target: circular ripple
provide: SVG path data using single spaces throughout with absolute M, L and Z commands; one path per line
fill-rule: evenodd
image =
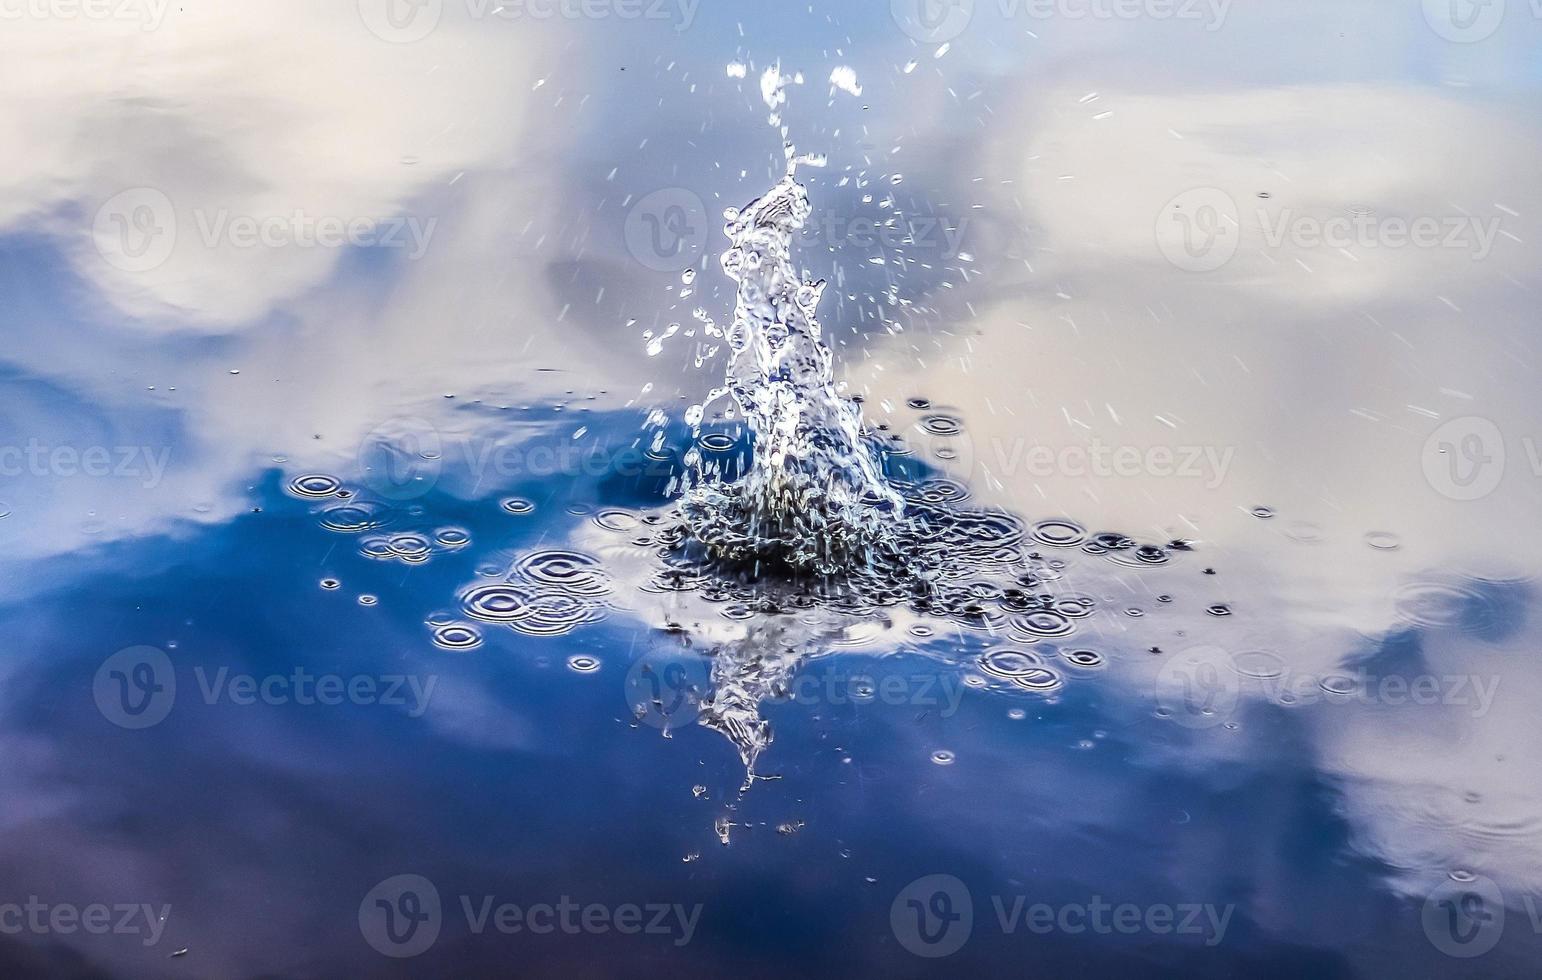
M 1060 687 L 1062 683 L 1062 678 L 1056 671 L 1047 667 L 1038 667 L 1024 675 L 1013 677 L 1013 683 L 1026 690 L 1038 693 L 1042 693 L 1054 690 Z
M 587 655 L 574 655 L 567 660 L 567 667 L 578 673 L 592 673 L 599 670 L 601 662 L 598 658 Z
M 406 561 L 414 562 L 427 560 L 432 550 L 432 544 L 428 538 L 416 533 L 403 533 L 391 536 L 387 543 L 389 549 L 392 554 Z
M 529 614 L 531 603 L 537 593 L 534 588 L 508 583 L 496 583 L 471 588 L 462 597 L 462 603 L 468 615 L 486 622 L 510 624 Z
M 1041 658 L 1034 653 L 1012 649 L 1001 649 L 987 652 L 980 657 L 980 667 L 988 673 L 1001 678 L 1011 679 L 1026 676 L 1043 665 Z
M 527 515 L 535 510 L 535 504 L 528 499 L 515 497 L 505 499 L 501 503 L 502 509 L 509 513 L 517 515 Z
M 1401 540 L 1395 533 L 1383 531 L 1368 532 L 1364 537 L 1365 542 L 1371 547 L 1378 550 L 1389 551 L 1398 550 L 1401 546 Z
M 323 509 L 318 522 L 323 528 L 344 533 L 358 533 L 381 528 L 390 524 L 395 519 L 395 512 L 387 505 L 381 502 L 360 500 L 347 503 L 342 503 Z
M 963 430 L 962 420 L 955 416 L 938 413 L 925 416 L 918 420 L 918 425 L 926 431 L 932 434 L 942 436 L 951 436 L 960 434 Z
M 1103 666 L 1104 658 L 1098 652 L 1088 649 L 1063 650 L 1060 655 L 1073 666 L 1085 669 L 1094 669 Z
M 596 622 L 604 617 L 603 609 L 579 596 L 558 592 L 542 592 L 535 595 L 525 607 L 521 616 L 509 624 L 516 631 L 533 636 L 552 636 L 565 634 L 583 625 Z
M 470 649 L 481 645 L 483 641 L 481 633 L 473 627 L 459 624 L 451 624 L 438 627 L 433 632 L 433 642 L 438 646 L 445 649 L 458 650 Z
M 1023 633 L 1040 637 L 1056 637 L 1068 635 L 1074 631 L 1075 626 L 1070 618 L 1059 612 L 1041 610 L 1011 617 L 1011 623 L 1013 628 Z
M 1084 596 L 1066 596 L 1055 600 L 1053 604 L 1053 611 L 1070 618 L 1084 618 L 1091 615 L 1095 608 L 1095 602 L 1092 598 Z
M 697 446 L 706 452 L 719 454 L 726 453 L 734 449 L 738 444 L 737 440 L 732 436 L 724 432 L 708 432 L 701 435 L 696 442 Z
M 641 523 L 640 518 L 632 512 L 621 508 L 608 508 L 597 513 L 594 518 L 594 523 L 603 529 L 620 532 L 625 532 L 637 528 Z
M 1480 592 L 1454 584 L 1438 582 L 1415 582 L 1400 587 L 1393 594 L 1395 612 L 1399 619 L 1414 626 L 1432 629 L 1446 629 L 1472 625 L 1474 619 L 1488 620 L 1492 614 L 1491 606 Z
M 516 574 L 532 582 L 582 596 L 601 596 L 610 592 L 610 583 L 599 561 L 595 558 L 581 553 L 563 550 L 548 550 L 529 554 L 519 559 L 515 567 Z
M 1034 524 L 1031 533 L 1032 538 L 1040 543 L 1056 547 L 1071 547 L 1079 544 L 1086 540 L 1088 533 L 1086 529 L 1068 520 L 1062 519 L 1048 519 Z
M 308 474 L 295 477 L 288 485 L 288 491 L 297 496 L 312 498 L 331 496 L 341 488 L 341 481 L 335 477 L 324 474 Z
M 463 528 L 455 527 L 445 527 L 436 532 L 435 539 L 439 545 L 449 548 L 459 548 L 468 545 L 471 541 L 471 534 Z

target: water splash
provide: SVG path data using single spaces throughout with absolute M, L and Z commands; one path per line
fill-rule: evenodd
M 839 392 L 833 376 L 833 356 L 823 340 L 817 308 L 826 283 L 805 280 L 791 262 L 791 244 L 812 211 L 805 188 L 796 178 L 796 162 L 771 190 L 742 209 L 728 211 L 725 231 L 732 245 L 722 256 L 723 271 L 738 284 L 733 320 L 726 332 L 731 351 L 725 384 L 688 412 L 687 419 L 698 434 L 708 406 L 730 394 L 756 440 L 749 473 L 734 484 L 723 483 L 695 449 L 688 457 L 695 479 L 683 507 L 694 534 L 719 558 L 831 575 L 874 562 L 875 552 L 893 548 L 889 530 L 905 510 L 900 496 L 883 481 L 878 457 L 869 445 L 856 404 Z

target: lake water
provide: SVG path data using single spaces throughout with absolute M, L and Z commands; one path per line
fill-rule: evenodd
M 1536 381 L 1542 16 L 1533 3 L 868 2 L 315 3 L 278 0 L 238 12 L 137 0 L 108 9 L 38 1 L 0 26 L 0 296 L 0 973 L 24 977 L 619 976 L 1533 976 L 1542 953 L 1542 675 L 1539 607 L 1542 404 Z M 725 380 L 735 296 L 721 214 L 767 192 L 794 142 L 811 210 L 789 260 L 817 280 L 823 335 L 906 513 L 942 515 L 912 540 L 928 586 L 749 580 L 684 557 L 677 504 L 696 455 L 732 481 L 756 448 L 731 397 L 687 419 Z

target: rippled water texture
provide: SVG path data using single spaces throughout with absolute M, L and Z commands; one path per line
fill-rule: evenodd
M 0 977 L 887 976 L 1532 977 L 1542 959 L 1542 783 L 1537 578 L 1542 562 L 1536 321 L 1542 23 L 1525 4 L 1422 3 L 1118 4 L 715 3 L 591 4 L 537 17 L 534 4 L 256 4 L 13 5 L 0 15 L 0 330 Z

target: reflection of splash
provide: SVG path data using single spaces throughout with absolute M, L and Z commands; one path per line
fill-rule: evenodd
M 799 624 L 785 618 L 761 620 L 750 626 L 742 637 L 722 644 L 713 651 L 710 695 L 702 705 L 701 724 L 726 736 L 738 751 L 746 769 L 745 790 L 754 781 L 757 758 L 772 739 L 771 725 L 761 714 L 762 703 L 785 695 L 799 666 L 840 630 L 828 624 L 822 629 Z

